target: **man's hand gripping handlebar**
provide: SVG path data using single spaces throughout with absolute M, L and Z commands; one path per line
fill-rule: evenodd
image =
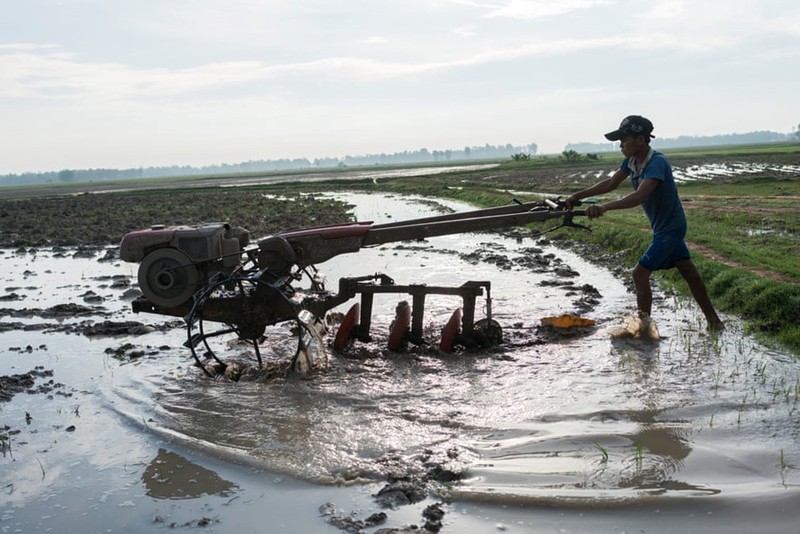
M 562 222 L 554 227 L 542 231 L 537 235 L 543 235 L 551 232 L 563 227 L 569 227 L 581 229 L 591 232 L 591 229 L 587 226 L 577 223 L 573 221 L 574 216 L 586 216 L 585 210 L 573 210 L 572 207 L 581 205 L 580 201 L 569 201 L 558 198 L 554 200 L 550 199 L 544 199 L 544 205 L 540 208 L 535 208 L 530 211 L 545 209 L 551 212 L 564 212 Z

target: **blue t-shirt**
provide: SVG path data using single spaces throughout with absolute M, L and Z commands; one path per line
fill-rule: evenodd
M 632 158 L 625 158 L 620 167 L 621 170 L 630 176 L 634 190 L 638 189 L 641 180 L 648 179 L 654 179 L 661 182 L 651 193 L 643 205 L 643 209 L 649 220 L 654 233 L 679 231 L 686 232 L 686 218 L 676 187 L 671 166 L 666 158 L 661 152 L 651 151 L 643 167 L 637 175 L 637 170 L 633 165 Z

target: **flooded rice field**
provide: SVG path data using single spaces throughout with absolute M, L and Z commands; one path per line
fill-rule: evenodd
M 470 280 L 491 281 L 493 318 L 503 327 L 504 343 L 490 350 L 439 352 L 440 330 L 461 302 L 458 297 L 428 296 L 425 319 L 427 343 L 394 353 L 385 346 L 397 303 L 409 295 L 376 295 L 370 341 L 334 353 L 328 334 L 329 368 L 306 376 L 275 375 L 236 382 L 208 379 L 191 361 L 182 320 L 130 312 L 136 289 L 136 265 L 120 262 L 111 250 L 3 250 L 0 303 L 0 447 L 0 532 L 44 532 L 69 528 L 89 532 L 150 532 L 154 527 L 204 527 L 220 532 L 419 532 L 423 526 L 432 532 L 790 532 L 795 526 L 800 495 L 800 366 L 792 355 L 764 347 L 745 333 L 735 317 L 724 317 L 728 329 L 719 335 L 706 333 L 703 316 L 687 298 L 657 292 L 654 313 L 662 341 L 611 338 L 635 304 L 625 280 L 573 253 L 509 230 L 508 234 L 464 234 L 378 247 L 340 256 L 318 266 L 334 291 L 339 278 L 386 272 L 399 284 L 458 285 Z M 443 206 L 401 197 L 350 194 L 339 196 L 354 204 L 358 220 L 397 221 L 437 213 Z M 564 331 L 543 325 L 540 319 L 568 313 L 594 320 L 597 325 Z M 275 353 L 286 355 L 276 334 Z
M 676 181 L 681 182 L 703 181 L 750 178 L 762 176 L 779 177 L 796 177 L 800 172 L 800 166 L 791 164 L 762 163 L 738 161 L 725 161 L 723 162 L 689 164 L 685 165 L 673 164 L 673 171 Z M 616 167 L 609 169 L 571 172 L 561 179 L 568 180 L 588 180 L 595 181 L 604 179 L 614 174 Z
M 794 165 L 736 162 L 724 162 L 720 163 L 709 163 L 683 166 L 675 168 L 675 178 L 679 181 L 708 180 L 731 178 L 742 178 L 765 175 L 781 177 L 794 177 L 800 174 L 800 166 Z

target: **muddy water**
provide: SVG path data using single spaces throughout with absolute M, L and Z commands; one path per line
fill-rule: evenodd
M 52 376 L 36 376 L 37 394 L 20 393 L 1 406 L 0 427 L 7 425 L 1 484 L 4 494 L 0 528 L 44 531 L 62 524 L 146 532 L 148 524 L 198 526 L 208 517 L 222 531 L 232 531 L 232 520 L 259 530 L 252 504 L 267 501 L 281 531 L 335 531 L 317 518 L 317 506 L 332 498 L 359 511 L 376 507 L 370 498 L 389 474 L 422 474 L 431 462 L 460 477 L 455 483 L 434 484 L 426 502 L 444 495 L 450 502 L 444 532 L 486 532 L 494 529 L 539 532 L 529 516 L 507 510 L 578 509 L 581 517 L 548 516 L 547 525 L 585 531 L 619 531 L 618 523 L 582 523 L 594 510 L 608 508 L 619 514 L 632 507 L 709 506 L 767 498 L 789 508 L 798 501 L 800 367 L 790 355 L 763 347 L 744 333 L 735 318 L 725 318 L 730 328 L 718 337 L 706 333 L 701 315 L 690 300 L 658 293 L 654 313 L 662 341 L 612 340 L 610 334 L 632 310 L 633 295 L 606 269 L 532 239 L 478 234 L 441 237 L 340 256 L 320 266 L 333 288 L 339 277 L 386 272 L 399 283 L 458 285 L 468 280 L 491 280 L 494 317 L 504 328 L 506 343 L 497 350 L 446 355 L 437 352 L 439 330 L 459 303 L 454 297 L 429 297 L 425 318 L 430 343 L 401 354 L 387 351 L 385 342 L 396 303 L 407 295 L 376 296 L 371 343 L 359 343 L 341 355 L 331 354 L 329 370 L 306 378 L 291 377 L 235 383 L 207 379 L 190 363 L 184 332 L 173 320 L 129 313 L 128 281 L 135 285 L 136 265 L 99 261 L 103 253 L 74 258 L 74 251 L 4 251 L 0 376 L 52 370 Z M 435 212 L 427 203 L 390 197 L 350 195 L 359 220 L 394 221 Z M 598 322 L 595 328 L 558 335 L 539 326 L 541 317 L 577 312 Z M 132 327 L 132 335 L 87 337 L 87 325 L 134 320 L 155 328 Z M 400 525 L 416 519 L 402 507 L 389 513 Z M 681 514 L 682 531 L 690 531 L 694 510 Z M 769 526 L 774 507 L 759 520 Z M 56 313 L 67 302 L 72 313 Z M 721 527 L 736 526 L 720 516 Z M 334 491 L 332 482 L 350 489 Z

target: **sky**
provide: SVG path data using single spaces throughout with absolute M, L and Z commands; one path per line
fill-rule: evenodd
M 0 0 L 0 174 L 93 168 L 125 168 L 170 165 L 198 166 L 266 159 L 334 157 L 428 149 L 432 151 L 474 146 L 537 143 L 540 153 L 560 153 L 569 142 L 604 142 L 603 134 L 615 128 L 626 114 L 642 114 L 654 121 L 656 137 L 772 131 L 795 132 L 800 120 L 800 8 L 798 0 L 267 0 Z

